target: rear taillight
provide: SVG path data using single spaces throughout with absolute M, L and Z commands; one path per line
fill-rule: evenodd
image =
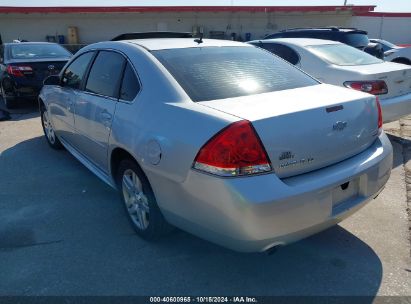
M 383 123 L 382 110 L 380 102 L 378 97 L 376 97 L 376 101 L 378 112 L 378 128 L 381 129 L 383 125 Z
M 10 75 L 17 77 L 23 77 L 25 73 L 31 74 L 33 71 L 31 67 L 29 66 L 17 66 L 9 65 L 7 68 L 7 73 Z
M 196 157 L 193 166 L 196 169 L 220 176 L 241 176 L 268 172 L 272 170 L 267 154 L 256 132 L 250 122 L 246 120 L 243 120 L 230 125 L 218 133 L 213 137 L 201 148 Z
M 344 86 L 360 91 L 362 91 L 370 94 L 377 95 L 387 94 L 388 92 L 388 88 L 384 80 L 377 80 L 375 81 L 350 81 L 344 82 Z

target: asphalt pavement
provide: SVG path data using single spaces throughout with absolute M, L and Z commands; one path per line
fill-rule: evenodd
M 272 255 L 237 253 L 205 241 L 179 230 L 154 243 L 147 243 L 136 236 L 128 222 L 117 193 L 90 172 L 67 152 L 52 150 L 43 138 L 40 121 L 35 105 L 12 111 L 11 120 L 0 122 L 0 295 L 221 295 L 350 295 L 372 296 L 363 301 L 371 301 L 375 295 L 411 295 L 411 270 L 410 247 L 403 151 L 404 140 L 401 136 L 399 122 L 387 125 L 396 154 L 391 177 L 386 187 L 378 198 L 339 225 L 312 237 L 282 248 Z

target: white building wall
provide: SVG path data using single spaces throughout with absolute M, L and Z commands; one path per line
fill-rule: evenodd
M 352 18 L 351 26 L 359 28 L 368 31 L 370 38 L 378 38 L 386 40 L 396 44 L 411 44 L 411 17 L 374 17 L 356 16 Z
M 245 33 L 252 33 L 251 39 L 258 39 L 263 37 L 267 34 L 272 33 L 285 28 L 314 26 L 327 26 L 331 25 L 342 26 L 350 26 L 352 15 L 346 12 L 326 13 L 235 13 L 219 12 L 217 13 L 124 13 L 82 14 L 0 14 L 0 33 L 4 43 L 19 38 L 31 41 L 45 41 L 47 35 L 65 35 L 67 40 L 67 32 L 69 25 L 78 27 L 79 42 L 86 44 L 110 39 L 119 34 L 129 32 L 167 30 L 172 31 L 192 31 L 193 26 L 201 26 L 207 38 L 209 31 L 225 31 L 228 37 L 233 31 L 245 38 Z

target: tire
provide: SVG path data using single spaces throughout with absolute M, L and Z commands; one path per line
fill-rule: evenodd
M 49 145 L 54 149 L 59 150 L 63 148 L 63 147 L 60 141 L 55 133 L 52 125 L 49 119 L 49 116 L 47 110 L 43 107 L 42 106 L 40 111 L 41 115 L 41 121 L 45 137 Z
M 116 181 L 125 209 L 128 218 L 137 234 L 142 238 L 148 241 L 153 241 L 168 233 L 172 230 L 172 226 L 166 222 L 157 204 L 154 194 L 147 178 L 135 161 L 130 159 L 125 159 L 120 162 L 117 172 Z
M 407 59 L 403 58 L 397 58 L 399 59 L 395 59 L 391 62 L 399 63 L 402 64 L 411 65 L 411 61 Z

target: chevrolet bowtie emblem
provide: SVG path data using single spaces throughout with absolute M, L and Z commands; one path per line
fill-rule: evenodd
M 347 127 L 347 122 L 345 121 L 337 121 L 333 126 L 333 130 L 336 131 L 341 131 Z

